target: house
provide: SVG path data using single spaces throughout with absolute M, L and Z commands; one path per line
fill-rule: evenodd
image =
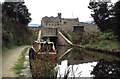
M 98 32 L 99 30 L 98 26 L 94 24 L 90 24 L 81 22 L 80 23 L 78 18 L 61 18 L 61 15 L 63 14 L 60 13 L 59 12 L 57 17 L 52 17 L 54 16 L 48 17 L 46 16 L 42 18 L 41 22 L 41 26 L 44 27 L 52 27 L 52 26 L 56 27 L 60 27 L 62 29 L 66 30 L 67 32 L 69 31 L 76 32 L 74 31 L 85 32 L 89 32 L 87 33 L 94 32 Z

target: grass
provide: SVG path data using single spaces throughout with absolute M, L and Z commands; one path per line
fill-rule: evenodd
M 97 49 L 106 50 L 111 51 L 115 51 L 120 52 L 120 45 L 119 44 L 120 42 L 116 40 L 115 36 L 113 34 L 111 35 L 107 35 L 110 33 L 101 33 L 103 32 L 98 33 L 94 34 L 96 33 L 90 34 L 79 32 L 69 32 L 68 34 L 64 32 L 62 32 L 67 38 L 73 42 L 73 44 L 78 45 L 89 47 L 91 47 Z M 68 38 L 70 37 L 73 39 Z M 70 36 L 68 36 L 69 33 Z
M 65 31 L 63 30 L 61 30 L 61 32 L 65 37 L 71 41 L 72 41 L 71 35 Z
M 24 65 L 25 58 L 25 54 L 27 51 L 29 47 L 27 47 L 22 51 L 22 55 L 21 53 L 19 60 L 18 58 L 17 62 L 13 68 L 13 69 L 16 73 L 18 76 L 19 77 L 24 77 L 24 75 L 19 75 L 23 72 L 21 70 L 25 69 L 26 67 Z
M 96 43 L 92 44 L 85 44 L 85 46 L 89 47 L 93 47 L 93 48 L 106 50 L 113 51 L 115 51 L 119 49 L 119 45 L 117 41 L 103 40 L 105 41 L 100 41 Z

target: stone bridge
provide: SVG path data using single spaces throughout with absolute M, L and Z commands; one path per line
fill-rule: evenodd
M 38 40 L 42 41 L 40 40 L 45 37 L 49 37 L 50 39 L 50 41 L 54 42 L 56 46 L 57 45 L 62 45 L 66 46 L 70 46 L 73 44 L 60 32 L 59 28 L 45 27 L 44 28 L 40 28 L 39 31 L 39 35 Z
M 49 28 L 45 27 L 43 29 L 42 27 L 41 33 L 42 37 L 57 37 L 57 28 L 51 28 L 47 27 Z

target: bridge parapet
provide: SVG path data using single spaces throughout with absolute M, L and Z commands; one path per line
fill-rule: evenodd
M 70 42 L 60 31 L 63 29 L 57 28 L 49 27 L 45 27 L 41 29 L 41 38 L 46 37 L 50 37 L 50 39 L 56 43 L 58 45 L 62 45 L 69 46 L 73 45 L 72 42 Z
M 42 33 L 41 31 L 42 35 L 43 36 L 49 36 L 47 37 L 52 36 L 57 36 L 57 28 L 44 27 L 43 29 L 42 27 Z

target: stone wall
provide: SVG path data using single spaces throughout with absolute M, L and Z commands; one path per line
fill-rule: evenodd
M 57 28 L 53 28 L 46 27 L 42 28 L 42 33 L 41 31 L 42 36 L 46 36 L 51 37 L 49 36 L 56 37 L 57 35 Z
M 52 38 L 58 42 L 55 43 L 58 45 L 71 46 L 72 44 L 59 30 L 59 28 L 55 28 L 45 27 L 43 28 L 39 28 L 40 31 L 41 29 L 41 38 L 44 37 L 48 37 Z M 55 38 L 53 38 L 53 37 L 54 37 Z
M 68 22 L 67 24 L 63 25 L 60 26 L 61 29 L 63 29 L 68 32 L 73 32 L 74 26 L 81 26 L 79 27 L 84 26 L 84 30 L 86 33 L 97 32 L 99 31 L 99 29 L 97 25 L 93 24 L 84 23 L 80 22 Z
M 80 22 L 80 25 L 83 25 L 84 27 L 85 32 L 89 33 L 94 32 L 98 32 L 99 31 L 99 27 L 95 24 L 91 24 Z
M 63 34 L 59 31 L 58 30 L 57 39 L 58 37 L 57 44 L 58 45 L 70 46 L 73 45 Z

